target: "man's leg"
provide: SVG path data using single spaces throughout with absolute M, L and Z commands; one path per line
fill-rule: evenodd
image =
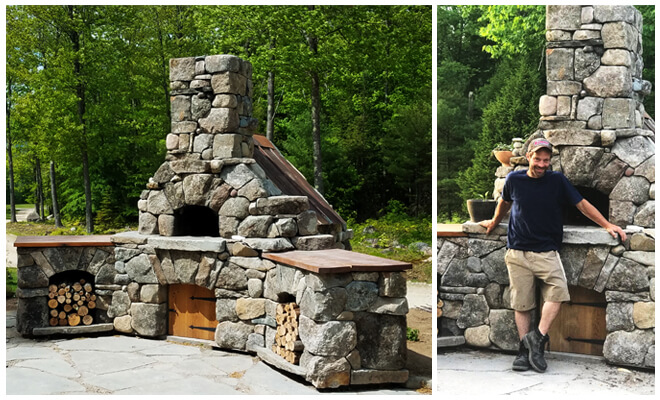
M 531 323 L 531 311 L 517 311 L 516 309 L 515 314 L 515 320 L 520 340 L 529 332 Z
M 559 313 L 560 312 L 561 304 L 560 302 L 545 302 L 542 308 L 542 313 L 540 322 L 538 328 L 541 334 L 546 335 L 550 328 L 554 320 Z M 520 334 L 520 328 L 518 328 L 519 332 Z

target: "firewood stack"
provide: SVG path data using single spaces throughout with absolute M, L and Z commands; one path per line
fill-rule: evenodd
M 277 329 L 275 337 L 275 343 L 272 347 L 272 351 L 280 356 L 292 364 L 298 364 L 304 348 L 298 334 L 298 321 L 300 313 L 300 309 L 296 303 L 289 303 L 285 304 L 278 304 L 276 311 L 276 315 Z
M 53 284 L 49 285 L 49 298 L 48 305 L 50 309 L 50 317 L 49 322 L 50 326 L 76 326 L 81 324 L 86 325 L 92 324 L 93 318 L 89 311 L 96 308 L 96 296 L 93 291 L 93 286 L 82 278 L 81 280 L 72 284 L 66 283 L 62 283 L 58 285 Z

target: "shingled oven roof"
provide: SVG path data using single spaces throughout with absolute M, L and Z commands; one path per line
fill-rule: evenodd
M 317 192 L 313 186 L 309 184 L 303 175 L 288 161 L 284 157 L 271 141 L 263 135 L 253 135 L 255 145 L 254 158 L 259 165 L 265 172 L 268 178 L 286 195 L 296 195 L 307 196 L 309 200 L 310 208 L 316 212 L 319 225 L 331 225 L 335 224 L 341 226 L 344 231 L 346 228 L 346 223 L 325 199 L 321 194 Z

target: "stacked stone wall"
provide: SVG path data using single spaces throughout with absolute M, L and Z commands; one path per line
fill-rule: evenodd
M 34 328 L 49 327 L 49 309 L 47 304 L 49 291 L 49 280 L 53 275 L 68 271 L 83 271 L 95 276 L 94 288 L 97 296 L 96 307 L 96 322 L 111 322 L 112 318 L 108 314 L 107 310 L 111 302 L 114 291 L 122 287 L 116 283 L 114 248 L 105 246 L 101 247 L 91 246 L 87 247 L 18 247 L 17 278 L 17 292 L 18 304 L 16 329 L 20 334 L 31 335 Z
M 154 337 L 167 334 L 167 295 L 169 284 L 193 284 L 215 291 L 217 324 L 215 342 L 219 348 L 258 353 L 269 350 L 275 342 L 277 303 L 293 301 L 299 304 L 301 312 L 299 334 L 305 348 L 300 362 L 305 378 L 317 387 L 336 387 L 344 385 L 406 381 L 406 315 L 408 311 L 405 278 L 399 272 L 349 273 L 321 275 L 280 264 L 261 258 L 259 253 L 241 242 L 221 240 L 191 242 L 191 238 L 162 238 L 130 233 L 114 236 L 117 277 L 123 284 L 112 295 L 112 303 L 108 311 L 118 332 Z
M 628 240 L 622 244 L 617 243 L 603 230 L 596 228 L 574 228 L 565 230 L 564 241 L 560 254 L 569 285 L 581 287 L 605 294 L 607 304 L 606 315 L 606 338 L 603 351 L 606 360 L 614 364 L 650 368 L 654 368 L 655 292 L 655 229 L 630 228 Z M 438 292 L 442 305 L 438 328 L 441 336 L 462 336 L 467 345 L 506 351 L 517 351 L 519 341 L 513 311 L 510 304 L 509 278 L 504 258 L 506 251 L 506 225 L 501 225 L 490 235 L 485 235 L 485 229 L 476 224 L 466 222 L 464 229 L 468 237 L 438 238 Z

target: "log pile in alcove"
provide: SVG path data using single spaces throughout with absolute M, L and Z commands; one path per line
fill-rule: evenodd
M 82 278 L 77 282 L 71 283 L 51 284 L 49 287 L 48 302 L 50 319 L 49 320 L 50 326 L 76 326 L 81 324 L 85 325 L 89 325 L 93 323 L 93 317 L 89 312 L 96 308 L 96 296 L 93 291 L 93 286 Z
M 298 334 L 298 330 L 300 310 L 296 303 L 288 303 L 286 304 L 278 304 L 276 311 L 276 316 L 277 328 L 275 338 L 275 343 L 272 347 L 272 351 L 280 356 L 292 364 L 298 364 L 304 348 Z

